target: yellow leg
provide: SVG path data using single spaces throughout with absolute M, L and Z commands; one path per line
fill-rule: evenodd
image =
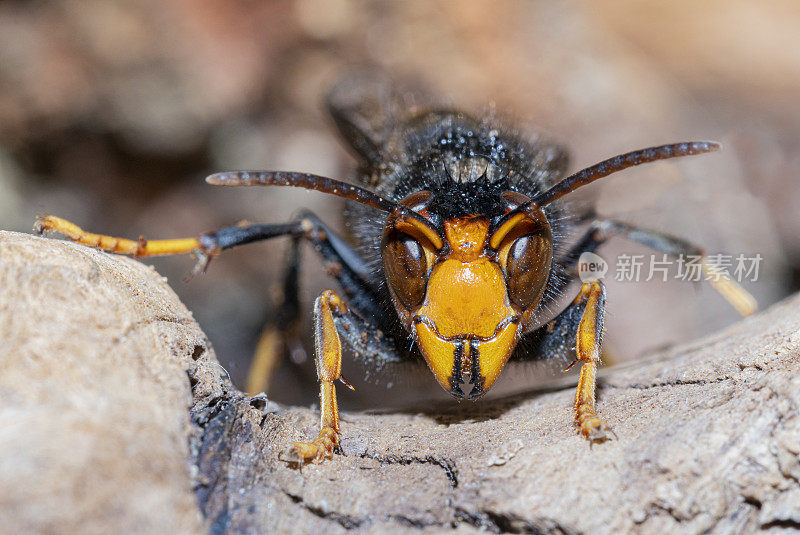
M 602 334 L 603 311 L 605 300 L 605 289 L 600 281 L 594 281 L 583 285 L 579 294 L 575 299 L 574 303 L 585 303 L 585 309 L 578 326 L 576 341 L 577 360 L 582 363 L 576 393 L 574 408 L 576 422 L 582 435 L 590 441 L 601 441 L 607 439 L 611 428 L 596 415 L 595 397 L 597 364 L 600 360 L 600 350 Z
M 752 295 L 730 278 L 730 275 L 723 269 L 711 262 L 708 257 L 704 256 L 701 261 L 701 266 L 702 270 L 706 276 L 706 279 L 716 291 L 722 295 L 742 316 L 747 316 L 751 315 L 757 311 L 758 305 L 755 299 Z
M 255 394 L 268 391 L 272 378 L 280 362 L 285 350 L 284 334 L 271 325 L 267 325 L 260 336 L 246 380 L 245 391 L 251 394 Z
M 285 330 L 272 323 L 268 323 L 264 328 L 259 338 L 246 379 L 246 392 L 252 394 L 264 392 L 268 394 L 276 371 L 285 355 L 291 351 L 292 342 L 299 343 L 300 326 L 297 321 L 293 321 Z
M 203 248 L 199 240 L 195 238 L 160 240 L 153 240 L 149 241 L 142 238 L 138 240 L 133 240 L 86 232 L 76 225 L 66 220 L 53 216 L 46 216 L 37 219 L 33 230 L 41 234 L 50 231 L 59 233 L 78 243 L 112 252 L 140 257 L 180 254 L 203 250 Z
M 315 332 L 315 359 L 318 378 L 320 382 L 320 406 L 321 412 L 320 431 L 317 439 L 312 442 L 300 442 L 292 444 L 289 453 L 300 461 L 321 460 L 332 457 L 333 450 L 339 441 L 339 415 L 334 382 L 341 379 L 341 359 L 342 353 L 341 342 L 334 321 L 334 315 L 347 314 L 347 307 L 333 290 L 326 290 L 316 299 L 314 308 Z

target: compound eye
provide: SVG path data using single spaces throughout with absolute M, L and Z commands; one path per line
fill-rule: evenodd
M 506 280 L 509 299 L 517 306 L 524 309 L 529 307 L 539 298 L 548 279 L 552 258 L 552 241 L 546 236 L 531 234 L 527 234 L 515 240 L 511 246 L 506 261 Z
M 410 309 L 420 305 L 424 299 L 427 283 L 427 262 L 424 250 L 418 241 L 403 232 L 392 231 L 384 239 L 382 253 L 386 277 L 395 294 L 406 308 Z

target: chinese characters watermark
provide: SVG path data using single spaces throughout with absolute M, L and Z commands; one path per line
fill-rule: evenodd
M 614 264 L 614 280 L 620 282 L 635 282 L 657 280 L 665 282 L 669 280 L 678 280 L 689 282 L 709 281 L 714 282 L 735 280 L 740 283 L 745 281 L 756 282 L 760 274 L 762 255 L 758 253 L 747 255 L 742 253 L 737 255 L 714 254 L 710 255 L 620 254 Z M 580 256 L 578 264 L 578 275 L 583 283 L 602 279 L 610 269 L 607 261 L 595 253 L 585 252 Z

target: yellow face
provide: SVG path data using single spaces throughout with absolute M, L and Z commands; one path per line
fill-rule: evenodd
M 549 225 L 541 210 L 534 208 L 525 213 L 511 214 L 494 228 L 483 216 L 470 216 L 446 220 L 438 231 L 423 219 L 396 213 L 387 221 L 383 239 L 383 255 L 385 271 L 395 306 L 406 328 L 413 336 L 427 363 L 440 385 L 455 397 L 475 399 L 491 388 L 516 346 L 520 331 L 542 298 L 552 262 L 552 238 Z M 527 199 L 519 194 L 509 192 L 508 196 L 521 204 Z M 413 200 L 419 213 L 424 214 L 424 205 L 419 198 Z

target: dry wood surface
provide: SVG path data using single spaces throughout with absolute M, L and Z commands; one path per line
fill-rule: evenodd
M 706 339 L 656 354 L 622 368 L 605 370 L 599 393 L 599 408 L 619 437 L 590 448 L 570 424 L 571 387 L 477 403 L 418 404 L 416 408 L 343 413 L 342 455 L 322 464 L 299 468 L 280 459 L 289 442 L 314 436 L 319 415 L 309 408 L 283 406 L 261 397 L 247 398 L 231 385 L 202 331 L 162 277 L 141 263 L 64 242 L 0 231 L 0 517 L 7 532 L 124 533 L 317 533 L 370 532 L 621 533 L 698 532 L 730 533 L 800 529 L 800 297 L 795 296 Z

